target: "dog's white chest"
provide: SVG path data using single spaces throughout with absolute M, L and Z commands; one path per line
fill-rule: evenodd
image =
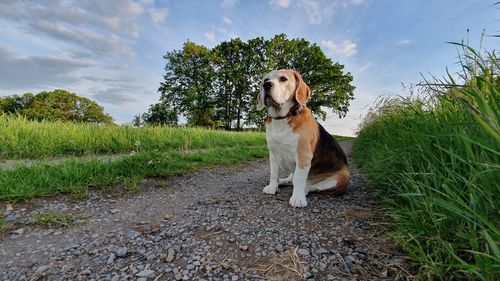
M 289 125 L 287 119 L 281 120 L 272 120 L 272 122 L 266 125 L 266 137 L 269 150 L 270 150 L 271 156 L 281 169 L 289 172 L 293 172 L 295 170 L 297 146 L 299 138 L 299 135 L 293 132 Z

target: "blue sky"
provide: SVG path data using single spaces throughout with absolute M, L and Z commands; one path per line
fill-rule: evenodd
M 61 88 L 97 100 L 118 123 L 130 122 L 135 115 L 146 111 L 151 103 L 155 103 L 159 97 L 157 89 L 162 78 L 164 63 L 162 56 L 168 51 L 181 48 L 186 39 L 210 47 L 231 38 L 239 37 L 245 40 L 260 36 L 268 38 L 284 32 L 290 38 L 304 38 L 319 45 L 328 56 L 344 65 L 346 70 L 353 73 L 356 92 L 347 117 L 340 119 L 332 113 L 322 124 L 332 133 L 351 136 L 355 131 L 366 106 L 372 104 L 376 97 L 383 94 L 405 94 L 400 83 L 418 83 L 422 74 L 445 75 L 446 66 L 454 72 L 457 54 L 456 48 L 444 42 L 466 40 L 468 28 L 470 44 L 477 46 L 483 29 L 489 34 L 499 34 L 500 9 L 491 6 L 496 0 L 417 0 L 277 0 L 249 1 L 239 0 L 172 1 L 164 0 L 91 0 L 83 1 L 59 0 L 33 1 L 29 0 L 11 1 L 0 1 L 0 96 Z M 500 39 L 487 37 L 482 45 L 489 49 L 498 48 Z

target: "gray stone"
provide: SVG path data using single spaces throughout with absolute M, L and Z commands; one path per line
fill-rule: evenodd
M 126 233 L 129 238 L 134 239 L 135 239 L 141 235 L 142 234 L 134 230 L 128 229 Z
M 154 277 L 155 273 L 155 271 L 151 270 L 143 270 L 135 274 L 135 276 L 140 277 L 150 277 L 148 278 Z
M 171 262 L 175 259 L 175 254 L 176 254 L 174 249 L 173 248 L 169 248 L 168 251 L 166 259 L 165 257 L 166 262 L 170 263 Z
M 116 257 L 118 257 L 122 258 L 127 256 L 128 252 L 128 251 L 127 247 L 121 247 L 117 249 L 116 254 L 115 252 Z
M 353 263 L 355 262 L 355 258 L 351 255 L 347 255 L 344 259 L 346 263 Z
M 313 275 L 309 272 L 305 271 L 303 275 L 304 279 L 308 279 L 313 278 Z
M 297 250 L 297 253 L 302 256 L 309 256 L 310 254 L 308 250 L 306 249 L 301 248 Z
M 356 247 L 354 250 L 354 252 L 360 253 L 361 254 L 365 254 L 366 256 L 366 253 L 362 247 Z
M 318 254 L 322 255 L 329 254 L 330 252 L 330 251 L 323 247 L 322 247 L 318 250 Z
M 45 266 L 41 266 L 35 270 L 34 274 L 37 275 L 41 274 L 46 271 L 49 267 L 50 266 L 43 265 Z
M 110 265 L 114 264 L 116 256 L 114 255 L 116 254 L 111 253 L 108 258 L 106 263 L 109 265 Z
M 283 252 L 284 250 L 284 248 L 282 244 L 277 244 L 276 246 L 276 250 L 279 252 Z

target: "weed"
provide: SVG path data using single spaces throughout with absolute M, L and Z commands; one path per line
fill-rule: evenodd
M 50 212 L 38 214 L 33 217 L 33 224 L 42 227 L 52 228 L 55 227 L 67 227 L 71 226 L 75 224 L 76 218 L 75 216 L 69 214 L 65 214 L 57 212 L 52 211 Z

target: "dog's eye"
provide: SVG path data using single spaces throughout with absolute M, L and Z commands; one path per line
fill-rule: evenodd
M 280 82 L 284 82 L 288 80 L 285 76 L 282 76 L 279 78 Z

